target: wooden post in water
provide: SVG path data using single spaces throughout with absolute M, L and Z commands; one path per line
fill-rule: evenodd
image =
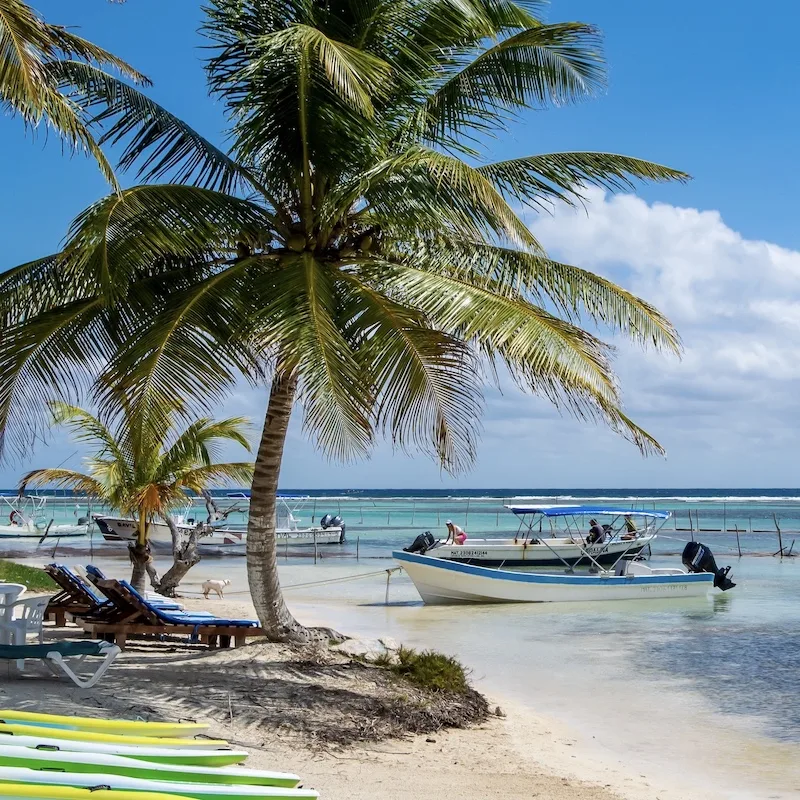
M 356 557 L 357 563 L 359 560 L 360 538 L 360 536 L 357 537 L 356 548 Z
M 740 559 L 742 555 L 740 544 L 739 537 L 738 523 L 736 523 L 735 528 L 736 532 L 737 546 Z
M 470 499 L 468 496 L 467 500 L 467 504 L 465 516 L 465 529 L 468 528 L 468 520 L 470 504 Z
M 314 548 L 314 563 L 316 566 L 317 562 L 318 553 L 317 546 L 317 536 L 316 531 L 313 532 Z
M 414 525 L 415 515 L 415 500 L 412 500 L 412 508 L 411 523 L 411 527 L 415 526 Z
M 776 514 L 773 512 L 773 518 L 775 526 L 777 531 L 778 536 L 779 550 L 778 552 L 780 555 L 781 560 L 783 556 L 782 536 L 780 527 L 778 523 Z
M 691 540 L 694 541 L 694 524 L 692 518 L 692 514 L 691 507 L 688 511 L 689 519 L 690 530 Z
M 726 509 L 726 505 L 727 504 L 723 503 L 723 531 L 721 532 L 727 532 Z
M 437 508 L 437 527 L 440 527 L 440 512 Z
M 390 517 L 390 511 L 387 511 L 387 526 L 389 525 Z
M 314 499 L 313 506 L 312 515 L 312 519 L 311 521 L 313 526 L 315 520 L 316 506 L 316 496 Z

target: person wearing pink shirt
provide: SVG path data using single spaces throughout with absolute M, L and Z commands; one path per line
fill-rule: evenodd
M 451 520 L 447 520 L 446 525 L 448 532 L 448 536 L 445 544 L 449 543 L 452 539 L 453 544 L 463 545 L 467 538 L 465 531 L 451 521 Z

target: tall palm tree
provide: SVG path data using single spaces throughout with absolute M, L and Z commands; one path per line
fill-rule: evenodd
M 225 154 L 124 82 L 98 77 L 91 100 L 110 140 L 127 140 L 121 166 L 138 164 L 145 181 L 180 181 L 141 185 L 94 204 L 75 220 L 63 252 L 11 270 L 0 281 L 0 312 L 6 319 L 0 339 L 0 429 L 9 444 L 22 445 L 38 423 L 37 402 L 54 390 L 69 396 L 88 388 L 106 405 L 123 389 L 133 408 L 170 408 L 177 396 L 191 414 L 217 403 L 240 377 L 272 385 L 253 480 L 248 539 L 248 577 L 258 617 L 274 640 L 308 636 L 288 611 L 280 595 L 274 534 L 276 494 L 287 428 L 296 401 L 303 406 L 306 428 L 326 452 L 339 459 L 365 455 L 377 434 L 386 433 L 397 447 L 426 450 L 455 473 L 474 459 L 483 383 L 508 373 L 520 386 L 583 418 L 605 421 L 647 453 L 661 446 L 624 414 L 607 344 L 577 325 L 583 319 L 660 350 L 679 351 L 676 330 L 655 308 L 604 278 L 550 259 L 517 214 L 521 207 L 580 202 L 585 185 L 630 189 L 635 180 L 684 180 L 685 173 L 635 158 L 605 153 L 562 152 L 491 162 L 485 144 L 519 111 L 583 99 L 603 85 L 604 64 L 596 31 L 583 23 L 542 24 L 534 13 L 538 3 L 483 0 L 212 0 L 204 30 L 216 48 L 207 65 L 210 89 L 228 108 L 231 151 Z
M 23 0 L 0 0 L 0 108 L 20 117 L 32 129 L 45 120 L 75 149 L 84 150 L 96 159 L 106 179 L 117 189 L 117 183 L 111 166 L 91 131 L 91 121 L 84 112 L 83 103 L 87 89 L 85 66 L 93 64 L 110 67 L 138 84 L 149 85 L 148 79 L 120 58 L 61 27 L 47 23 Z
M 131 413 L 128 404 L 120 403 L 121 411 L 110 424 L 87 411 L 63 402 L 51 402 L 52 423 L 68 428 L 77 442 L 98 446 L 97 452 L 87 460 L 87 473 L 61 468 L 34 469 L 23 477 L 18 488 L 23 493 L 28 486 L 49 486 L 76 491 L 100 499 L 106 506 L 138 520 L 138 536 L 132 547 L 133 572 L 132 583 L 138 589 L 144 590 L 145 572 L 149 569 L 155 589 L 171 594 L 182 578 L 198 559 L 195 548 L 182 541 L 171 516 L 173 510 L 186 506 L 187 490 L 199 494 L 218 485 L 246 485 L 252 480 L 253 464 L 248 462 L 216 463 L 215 453 L 220 442 L 233 442 L 251 451 L 245 432 L 247 421 L 240 417 L 216 421 L 206 418 L 196 420 L 180 432 L 168 423 L 169 417 L 162 414 L 149 419 Z M 172 531 L 174 564 L 160 581 L 149 558 L 148 543 L 149 527 L 156 518 L 165 521 Z

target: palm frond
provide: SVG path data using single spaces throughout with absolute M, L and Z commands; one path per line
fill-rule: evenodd
M 478 171 L 490 180 L 506 196 L 519 201 L 527 200 L 537 205 L 548 204 L 555 200 L 571 204 L 583 198 L 582 189 L 587 186 L 598 186 L 611 191 L 636 189 L 635 180 L 660 182 L 675 181 L 685 182 L 691 178 L 688 174 L 656 163 L 623 155 L 595 152 L 563 152 L 538 155 L 480 166 Z
M 479 54 L 462 68 L 454 72 L 428 99 L 419 113 L 425 135 L 437 142 L 451 143 L 453 138 L 472 130 L 496 130 L 504 111 L 512 112 L 535 105 L 542 107 L 551 104 L 560 105 L 589 97 L 604 85 L 605 64 L 597 31 L 591 26 L 580 23 L 560 23 L 533 27 L 502 40 Z
M 72 225 L 64 251 L 77 280 L 88 281 L 109 298 L 119 297 L 136 273 L 161 262 L 167 256 L 195 258 L 200 254 L 218 253 L 224 248 L 235 252 L 235 242 L 243 236 L 257 239 L 272 227 L 272 215 L 266 210 L 247 201 L 222 193 L 196 187 L 168 184 L 137 186 L 101 200 L 79 215 Z
M 295 365 L 301 381 L 299 396 L 304 410 L 305 426 L 327 453 L 340 460 L 346 460 L 366 454 L 372 442 L 372 428 L 370 420 L 374 389 L 369 376 L 361 367 L 336 322 L 337 302 L 335 287 L 329 272 L 309 254 L 301 254 L 297 270 L 304 285 L 297 298 L 297 305 L 285 319 L 286 325 L 281 327 L 286 336 L 283 347 L 284 356 Z
M 103 128 L 98 144 L 125 145 L 119 160 L 119 169 L 126 171 L 138 165 L 138 178 L 153 182 L 170 176 L 177 183 L 187 183 L 222 192 L 233 192 L 240 189 L 252 189 L 254 180 L 248 171 L 186 123 L 134 87 L 92 65 L 78 61 L 64 60 L 49 65 L 48 70 L 53 80 L 64 89 L 72 92 L 90 126 Z
M 344 278 L 350 283 L 352 309 L 348 315 L 359 329 L 368 332 L 355 355 L 367 365 L 375 384 L 376 400 L 375 414 L 376 424 L 386 432 L 395 446 L 404 449 L 412 446 L 434 455 L 443 468 L 453 473 L 462 472 L 470 466 L 475 456 L 477 435 L 480 429 L 481 391 L 475 376 L 481 372 L 469 347 L 462 340 L 427 325 L 424 316 L 409 307 L 394 301 L 353 274 L 344 274 Z
M 575 323 L 586 316 L 596 323 L 623 334 L 638 343 L 677 354 L 681 352 L 680 338 L 672 323 L 655 307 L 612 282 L 590 271 L 552 260 L 539 254 L 491 245 L 482 242 L 446 243 L 438 241 L 435 248 L 422 250 L 418 256 L 434 271 L 440 271 L 477 284 L 488 278 L 497 293 L 507 296 L 529 296 L 538 305 L 550 301 L 560 314 Z
M 19 492 L 24 493 L 28 487 L 42 488 L 47 487 L 68 490 L 91 497 L 104 499 L 106 494 L 103 485 L 91 476 L 71 470 L 60 468 L 34 470 L 23 476 L 18 485 Z
M 252 481 L 254 464 L 249 462 L 236 462 L 207 465 L 181 473 L 178 484 L 198 493 L 212 486 L 249 486 Z
M 295 23 L 284 29 L 259 38 L 256 42 L 258 58 L 247 68 L 255 73 L 274 68 L 277 61 L 289 51 L 294 51 L 298 57 L 296 69 L 300 68 L 300 55 L 304 54 L 320 67 L 334 93 L 345 102 L 365 117 L 372 117 L 374 113 L 372 97 L 380 94 L 390 73 L 389 65 L 370 53 L 329 37 L 320 29 L 305 24 Z

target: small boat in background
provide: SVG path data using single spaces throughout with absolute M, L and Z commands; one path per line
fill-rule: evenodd
M 0 540 L 9 539 L 44 539 L 88 536 L 91 519 L 79 520 L 77 524 L 54 524 L 53 518 L 47 520 L 46 497 L 34 495 L 8 496 L 2 495 L 0 499 L 8 514 L 6 524 L 0 524 Z
M 307 546 L 340 544 L 345 541 L 346 525 L 339 516 L 328 514 L 321 518 L 319 525 L 303 528 L 298 524 L 302 521 L 296 514 L 309 498 L 303 497 L 279 496 L 278 527 L 275 532 L 279 543 L 291 546 Z M 247 534 L 246 525 L 233 526 L 224 519 L 200 522 L 188 516 L 188 508 L 185 514 L 172 516 L 180 536 L 185 537 L 192 533 L 199 525 L 206 529 L 198 539 L 198 553 L 208 556 L 223 556 L 244 555 L 246 551 Z M 138 525 L 137 520 L 102 515 L 94 518 L 104 538 L 108 541 L 132 541 L 137 537 Z M 172 549 L 172 536 L 169 526 L 164 522 L 155 522 L 149 524 L 148 539 L 154 551 L 166 551 Z M 227 495 L 239 504 L 246 500 L 249 505 L 249 496 L 243 493 Z

